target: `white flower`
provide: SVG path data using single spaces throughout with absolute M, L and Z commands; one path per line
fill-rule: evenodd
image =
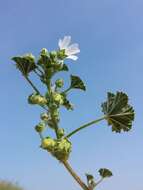
M 64 49 L 65 51 L 66 56 L 67 54 L 67 58 L 74 60 L 76 60 L 79 58 L 74 54 L 76 54 L 80 52 L 80 50 L 77 43 L 71 44 L 70 45 L 71 41 L 71 36 L 66 36 L 62 39 L 60 39 L 58 44 L 61 51 L 62 50 Z

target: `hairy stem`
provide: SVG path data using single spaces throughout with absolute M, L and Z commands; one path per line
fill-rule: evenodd
M 71 167 L 69 163 L 66 161 L 64 161 L 62 162 L 65 167 L 72 176 L 76 181 L 82 188 L 84 190 L 89 190 L 88 186 L 83 182 L 80 178 Z
M 105 117 L 107 116 L 104 116 L 96 120 L 94 120 L 84 125 L 83 125 L 80 127 L 76 129 L 67 135 L 66 134 L 65 138 L 69 138 L 70 137 L 81 130 L 92 125 L 97 123 L 107 118 Z

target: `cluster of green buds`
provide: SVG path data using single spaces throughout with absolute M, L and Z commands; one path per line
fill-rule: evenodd
M 60 139 L 52 139 L 51 137 L 47 137 L 42 140 L 41 148 L 42 148 L 48 151 L 49 152 L 55 157 L 59 160 L 61 161 L 65 161 L 68 160 L 70 152 L 71 152 L 71 142 L 67 139 L 66 138 Z

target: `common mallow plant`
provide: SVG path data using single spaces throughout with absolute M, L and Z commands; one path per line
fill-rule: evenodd
M 65 166 L 65 167 L 78 184 L 80 185 L 83 190 L 92 190 L 97 187 L 97 185 L 103 181 L 103 179 L 107 178 L 112 176 L 112 172 L 108 169 L 104 168 L 99 169 L 100 180 L 96 181 L 93 175 L 89 174 L 85 174 L 87 181 L 85 182 L 79 177 L 69 164 L 68 160 L 70 156 L 72 149 L 72 144 L 71 137 L 82 130 L 88 127 L 92 126 L 106 119 L 108 126 L 112 127 L 111 128 L 112 132 L 120 133 L 123 132 L 127 132 L 131 129 L 134 118 L 134 111 L 132 106 L 128 102 L 128 96 L 123 92 L 118 91 L 115 93 L 107 92 L 107 100 L 101 104 L 103 115 L 99 118 L 83 125 L 67 134 L 64 129 L 60 125 L 60 108 L 64 107 L 68 110 L 73 110 L 73 106 L 68 97 L 69 93 L 73 90 L 77 89 L 78 90 L 86 91 L 86 87 L 84 83 L 79 76 L 70 75 L 70 80 L 68 88 L 64 88 L 64 80 L 60 78 L 53 82 L 53 77 L 60 72 L 69 72 L 68 64 L 65 64 L 66 59 L 77 60 L 77 55 L 80 51 L 78 44 L 71 44 L 71 36 L 66 36 L 62 39 L 60 39 L 58 44 L 59 48 L 57 50 L 49 52 L 47 49 L 43 48 L 40 53 L 40 54 L 37 60 L 32 54 L 25 54 L 27 55 L 13 57 L 12 60 L 16 62 L 16 67 L 18 68 L 25 79 L 31 86 L 33 90 L 32 94 L 29 95 L 28 99 L 28 103 L 32 105 L 36 105 L 40 106 L 43 110 L 40 116 L 40 122 L 35 126 L 35 130 L 39 135 L 41 143 L 40 146 L 43 150 L 48 152 L 52 156 Z M 43 86 L 45 90 L 46 89 L 44 94 L 40 92 L 40 91 L 30 78 L 30 74 L 35 74 L 39 79 Z M 46 130 L 52 130 L 55 135 L 51 136 L 44 135 Z

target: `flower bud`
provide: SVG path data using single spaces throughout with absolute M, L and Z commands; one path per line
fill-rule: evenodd
M 48 55 L 48 50 L 46 48 L 42 48 L 41 53 L 41 55 Z
M 55 83 L 57 87 L 61 88 L 62 86 L 63 88 L 64 83 L 63 79 L 57 79 Z
M 54 93 L 53 95 L 53 99 L 55 102 L 56 103 L 60 105 L 62 105 L 64 103 L 64 99 L 62 95 L 58 93 Z
M 54 150 L 53 154 L 58 160 L 63 161 L 67 160 L 71 151 L 71 142 L 66 139 L 60 139 L 62 140 L 57 140 L 57 142 L 54 148 Z
M 41 120 L 46 121 L 48 121 L 50 117 L 49 116 L 47 113 L 42 113 L 40 116 Z
M 37 98 L 37 103 L 40 105 L 45 105 L 47 102 L 46 98 L 42 96 L 39 95 Z
M 51 53 L 50 51 L 50 56 L 53 60 L 57 55 L 57 52 L 56 51 L 52 51 Z
M 41 133 L 45 128 L 45 123 L 41 122 L 39 124 L 35 126 L 35 130 L 39 133 Z
M 46 98 L 40 95 L 36 94 L 33 94 L 29 96 L 28 99 L 29 104 L 34 104 L 45 105 L 47 102 Z
M 46 138 L 42 140 L 42 142 L 41 146 L 43 149 L 47 149 L 49 152 L 53 151 L 54 147 L 56 143 L 55 140 L 50 137 L 46 137 Z
M 60 138 L 64 136 L 65 132 L 64 134 L 64 129 L 62 128 L 58 128 L 58 132 L 57 130 L 58 135 Z

